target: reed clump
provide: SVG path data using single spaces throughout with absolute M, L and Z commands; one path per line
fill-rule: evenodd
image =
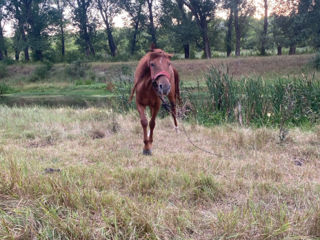
M 196 111 L 191 112 L 191 116 L 197 120 L 197 122 L 207 125 L 228 122 L 238 122 L 242 125 L 248 125 L 252 124 L 260 126 L 293 126 L 313 124 L 320 121 L 320 80 L 315 77 L 315 75 L 307 76 L 280 77 L 271 80 L 258 77 L 243 78 L 239 80 L 234 78 L 226 71 L 212 67 L 209 70 L 206 80 L 206 88 L 197 88 L 186 91 L 185 96 Z

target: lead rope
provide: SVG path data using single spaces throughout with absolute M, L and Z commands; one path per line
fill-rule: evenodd
M 229 156 L 224 155 L 215 153 L 207 150 L 203 148 L 202 148 L 197 145 L 191 140 L 190 136 L 187 132 L 183 124 L 181 122 L 180 125 L 181 126 L 184 133 L 185 134 L 187 139 L 191 145 L 192 145 L 199 150 L 200 150 L 208 154 L 216 156 L 222 158 L 222 157 L 231 159 L 231 157 Z M 169 104 L 161 97 L 163 96 L 158 95 L 161 101 L 162 101 L 162 105 L 165 110 L 169 113 L 170 113 L 176 117 L 177 120 L 176 114 L 171 110 Z

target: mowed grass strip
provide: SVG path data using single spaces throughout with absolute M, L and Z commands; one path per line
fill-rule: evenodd
M 194 142 L 202 147 L 225 157 L 211 156 L 191 147 L 182 131 L 176 135 L 171 118 L 157 119 L 152 157 L 142 156 L 142 133 L 137 112 L 130 112 L 126 115 L 120 115 L 110 110 L 93 108 L 85 109 L 60 108 L 52 109 L 39 107 L 25 108 L 12 108 L 0 106 L 0 239 L 197 239 L 316 239 L 320 237 L 320 126 L 316 126 L 311 130 L 290 129 L 289 136 L 279 145 L 278 129 L 261 128 L 256 129 L 227 125 L 206 128 L 195 124 L 191 125 L 183 123 Z

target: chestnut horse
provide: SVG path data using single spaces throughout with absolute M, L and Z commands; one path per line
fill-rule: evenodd
M 145 155 L 151 155 L 151 150 L 153 139 L 153 131 L 155 127 L 155 120 L 161 105 L 161 101 L 163 101 L 163 96 L 167 96 L 170 102 L 171 108 L 171 112 L 173 117 L 176 130 L 177 130 L 176 109 L 176 99 L 180 100 L 179 85 L 179 78 L 178 73 L 175 68 L 171 64 L 170 59 L 172 55 L 167 53 L 160 49 L 155 49 L 152 47 L 150 52 L 149 52 L 140 60 L 135 72 L 134 86 L 131 93 L 130 100 L 131 101 L 135 92 L 136 92 L 136 104 L 140 117 L 143 133 L 144 144 L 143 153 Z M 147 133 L 148 121 L 145 114 L 145 110 L 148 105 L 151 112 L 151 119 L 149 124 L 150 130 L 149 136 Z

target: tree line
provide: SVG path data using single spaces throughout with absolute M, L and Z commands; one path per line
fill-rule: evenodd
M 233 53 L 238 57 L 241 53 L 241 49 L 254 49 L 261 55 L 266 55 L 268 50 L 277 48 L 277 54 L 281 56 L 283 48 L 289 48 L 289 54 L 295 54 L 297 46 L 308 46 L 316 49 L 320 47 L 320 0 L 262 0 L 262 5 L 252 0 L 0 0 L 0 60 L 11 58 L 17 61 L 41 61 L 46 60 L 57 61 L 74 60 L 79 58 L 94 59 L 130 59 L 138 57 L 153 43 L 162 48 L 183 54 L 185 58 L 194 57 L 194 52 L 203 51 L 202 57 L 211 59 L 213 50 L 225 52 L 228 57 Z M 114 18 L 119 15 L 124 16 L 125 27 L 120 28 L 114 28 Z M 5 37 L 4 27 L 8 23 L 12 24 L 10 37 Z M 257 19 L 253 17 L 257 10 L 263 10 L 262 19 Z M 223 12 L 224 16 L 218 16 L 219 12 Z

